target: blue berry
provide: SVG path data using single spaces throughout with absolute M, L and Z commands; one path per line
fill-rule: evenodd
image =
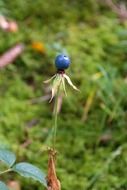
M 58 70 L 63 70 L 68 68 L 70 64 L 70 60 L 69 57 L 62 54 L 61 54 L 57 56 L 55 60 L 55 65 Z

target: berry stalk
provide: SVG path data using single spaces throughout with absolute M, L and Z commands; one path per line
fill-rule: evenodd
M 59 96 L 60 88 L 61 83 L 60 83 L 58 88 L 57 91 L 55 100 L 54 111 L 54 121 L 53 134 L 53 149 L 55 150 L 56 134 L 57 130 L 58 123 L 57 125 L 58 117 L 58 100 Z

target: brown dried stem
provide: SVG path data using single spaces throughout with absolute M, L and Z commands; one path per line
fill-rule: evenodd
M 47 190 L 61 190 L 61 186 L 60 182 L 57 177 L 56 172 L 55 161 L 56 163 L 56 151 L 53 149 L 49 149 L 49 154 L 48 169 L 47 182 L 48 186 Z

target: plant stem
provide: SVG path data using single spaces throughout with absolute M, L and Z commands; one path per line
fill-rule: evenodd
M 0 176 L 1 175 L 5 173 L 7 173 L 13 170 L 10 168 L 4 171 L 0 172 Z
M 59 93 L 60 85 L 59 85 L 56 96 L 55 100 L 54 111 L 54 121 L 53 134 L 53 148 L 55 151 L 56 134 L 57 128 L 58 112 L 58 103 Z

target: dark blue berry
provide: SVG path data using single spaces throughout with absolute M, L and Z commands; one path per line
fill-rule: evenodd
M 68 68 L 70 64 L 70 60 L 69 57 L 62 54 L 61 54 L 57 56 L 55 60 L 55 64 L 57 69 L 59 70 L 63 70 Z

